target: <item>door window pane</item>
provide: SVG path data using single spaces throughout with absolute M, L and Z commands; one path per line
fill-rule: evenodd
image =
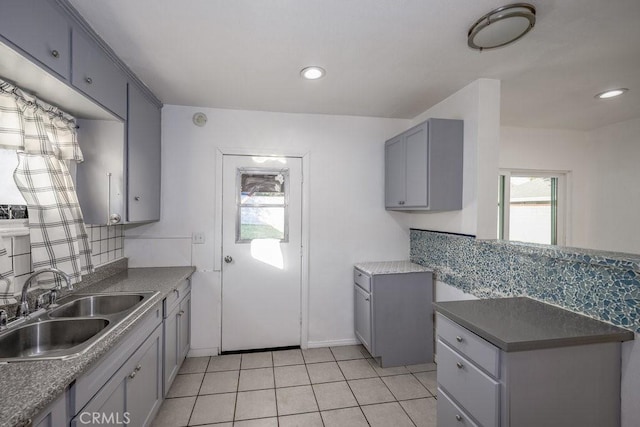
M 288 241 L 288 214 L 287 210 L 288 190 L 288 170 L 244 169 L 239 169 L 238 174 L 238 195 L 237 214 L 236 243 L 250 242 L 257 239 L 276 239 L 284 242 Z

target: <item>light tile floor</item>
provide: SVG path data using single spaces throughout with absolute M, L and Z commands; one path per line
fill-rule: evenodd
M 152 425 L 156 427 L 210 426 L 279 427 L 316 427 L 401 426 L 436 427 L 436 364 L 426 364 L 382 369 L 361 345 L 301 350 L 290 350 L 186 359 Z

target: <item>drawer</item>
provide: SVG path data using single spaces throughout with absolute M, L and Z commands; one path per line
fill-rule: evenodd
M 498 426 L 499 422 L 500 384 L 482 371 L 466 358 L 458 353 L 438 338 L 437 346 L 438 358 L 437 374 L 438 386 L 442 388 L 474 418 L 484 427 Z
M 371 277 L 365 273 L 357 269 L 354 269 L 354 279 L 355 283 L 363 289 L 368 292 L 371 292 Z
M 190 283 L 187 279 L 177 286 L 165 297 L 163 311 L 163 317 L 166 318 L 173 310 L 178 308 L 181 300 L 186 296 L 190 289 L 189 285 Z
M 464 355 L 495 378 L 499 378 L 499 370 L 500 350 L 485 340 L 476 335 L 470 331 L 438 313 L 437 316 L 437 333 L 438 337 L 448 344 L 448 345 Z
M 478 427 L 476 423 L 459 407 L 451 399 L 442 389 L 438 388 L 437 413 L 437 427 Z

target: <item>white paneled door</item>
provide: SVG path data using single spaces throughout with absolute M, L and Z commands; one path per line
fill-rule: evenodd
M 301 313 L 302 159 L 289 157 L 265 157 L 225 155 L 223 159 L 222 294 L 222 351 L 242 350 L 300 345 Z

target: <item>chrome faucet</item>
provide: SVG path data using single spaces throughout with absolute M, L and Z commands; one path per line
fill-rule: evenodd
M 39 270 L 33 273 L 28 277 L 23 286 L 21 296 L 21 300 L 15 317 L 27 317 L 29 314 L 29 307 L 27 295 L 27 291 L 34 278 L 43 273 L 52 273 L 61 276 L 65 282 L 68 290 L 73 290 L 73 286 L 71 282 L 71 277 L 60 269 L 54 268 L 53 267 Z M 57 284 L 54 290 L 52 290 L 52 300 L 55 301 L 55 297 L 56 291 L 61 289 L 61 285 Z

